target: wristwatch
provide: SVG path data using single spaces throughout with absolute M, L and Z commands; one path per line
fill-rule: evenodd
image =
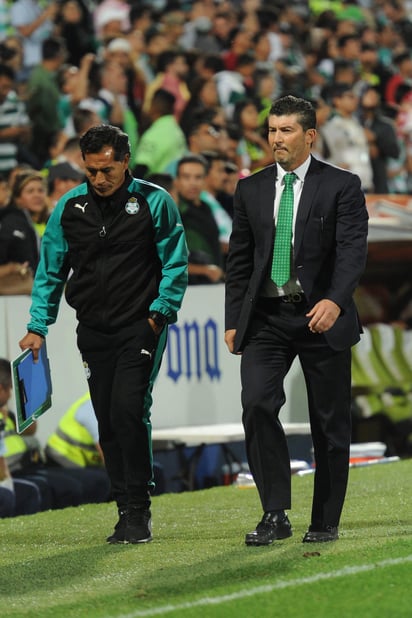
M 167 318 L 161 313 L 157 311 L 151 311 L 149 314 L 149 318 L 152 319 L 156 326 L 161 330 L 165 326 L 167 322 Z

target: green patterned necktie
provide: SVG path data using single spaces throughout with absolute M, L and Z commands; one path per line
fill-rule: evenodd
M 284 186 L 280 201 L 276 226 L 271 278 L 278 287 L 282 287 L 290 279 L 290 269 L 293 215 L 294 194 L 293 185 L 297 176 L 293 173 L 286 173 L 283 180 Z

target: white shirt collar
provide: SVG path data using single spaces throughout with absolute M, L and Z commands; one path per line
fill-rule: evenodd
M 297 178 L 302 182 L 304 181 L 306 175 L 311 162 L 311 155 L 309 155 L 305 161 L 298 167 L 292 171 L 296 174 Z M 283 177 L 287 172 L 277 163 L 277 179 L 281 184 L 283 181 Z

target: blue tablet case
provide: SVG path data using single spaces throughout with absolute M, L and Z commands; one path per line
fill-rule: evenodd
M 39 352 L 38 360 L 35 364 L 31 350 L 26 350 L 12 362 L 12 371 L 13 383 L 16 405 L 16 420 L 18 433 L 20 433 L 28 427 L 42 414 L 51 407 L 51 403 L 52 388 L 49 361 L 47 355 L 46 343 L 44 342 Z

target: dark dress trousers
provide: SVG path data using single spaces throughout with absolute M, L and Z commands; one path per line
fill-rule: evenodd
M 294 231 L 293 269 L 304 292 L 304 301 L 296 304 L 285 303 L 280 299 L 262 298 L 262 287 L 270 271 L 273 253 L 276 164 L 239 181 L 235 195 L 233 228 L 227 263 L 225 320 L 227 329 L 236 329 L 234 353 L 242 353 L 241 369 L 243 420 L 249 465 L 254 476 L 264 511 L 291 508 L 290 463 L 285 434 L 277 416 L 285 400 L 283 381 L 295 357 L 299 357 L 305 378 L 316 468 L 311 523 L 315 525 L 338 525 L 346 492 L 350 448 L 351 348 L 359 339 L 361 328 L 352 295 L 366 264 L 368 216 L 359 178 L 351 173 L 312 158 L 304 182 L 298 206 Z M 332 328 L 322 334 L 310 333 L 306 313 L 321 299 L 333 300 L 342 310 Z

